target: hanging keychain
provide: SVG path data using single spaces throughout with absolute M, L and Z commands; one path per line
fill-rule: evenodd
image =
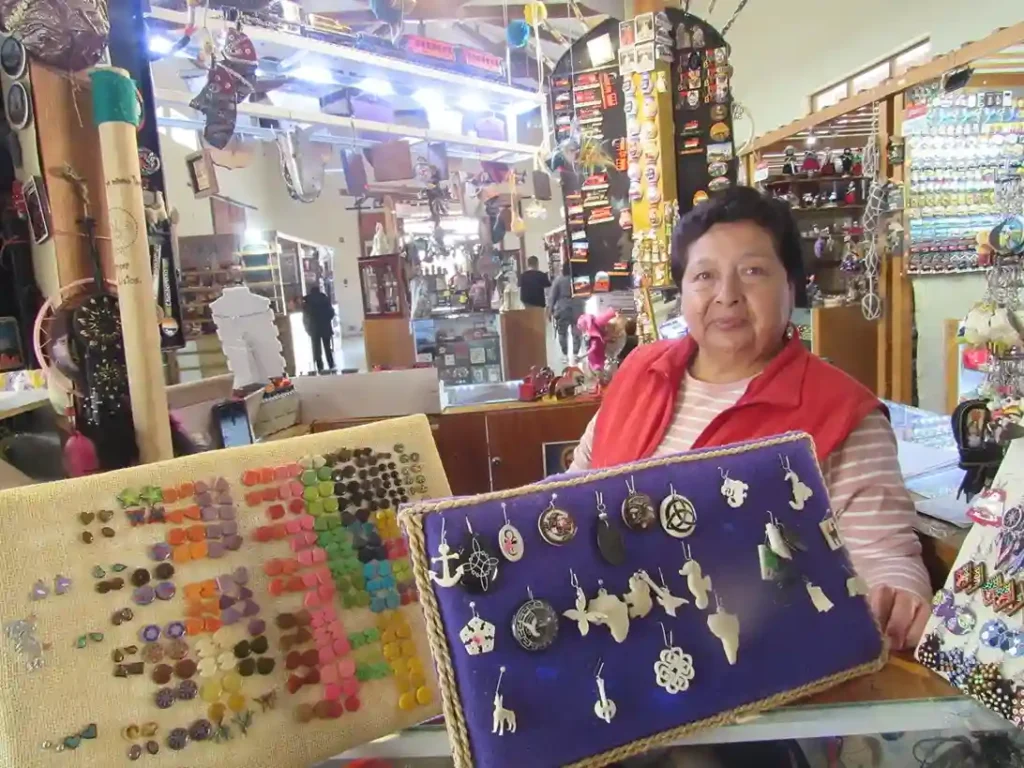
M 451 552 L 446 540 L 445 527 L 445 519 L 442 518 L 440 541 L 438 548 L 438 556 L 431 558 L 431 563 L 441 563 L 441 575 L 431 570 L 429 574 L 431 581 L 441 587 L 452 587 L 460 582 L 466 566 L 462 564 L 458 565 L 453 573 L 450 568 L 450 562 L 460 560 L 460 554 Z
M 628 494 L 622 505 L 621 514 L 624 523 L 632 530 L 646 530 L 652 526 L 657 518 L 657 514 L 651 497 L 645 493 L 637 492 L 635 486 L 635 480 L 632 476 L 626 482 Z
M 766 540 L 771 551 L 780 558 L 787 560 L 792 560 L 792 553 L 784 537 L 777 520 L 769 510 L 769 523 L 766 524 L 765 529 Z
M 558 636 L 559 626 L 558 614 L 548 601 L 534 598 L 532 588 L 527 587 L 528 600 L 519 607 L 513 617 L 512 624 L 512 633 L 518 644 L 525 650 L 532 652 L 542 651 L 551 646 Z
M 838 527 L 837 521 L 831 509 L 827 508 L 824 519 L 819 524 L 819 528 L 829 548 L 834 551 L 839 549 L 844 546 Z
M 861 577 L 852 569 L 848 566 L 844 566 L 844 570 L 850 575 L 846 582 L 847 593 L 850 597 L 865 596 L 869 594 L 869 587 L 865 580 Z
M 476 593 L 487 592 L 492 586 L 498 575 L 499 559 L 490 551 L 482 537 L 474 532 L 470 521 L 466 517 L 465 522 L 470 535 L 469 544 L 463 546 L 460 552 L 460 556 L 464 561 L 464 565 L 458 566 L 464 569 L 461 581 L 461 585 L 468 591 Z
M 692 558 L 690 548 L 686 543 L 682 542 L 685 560 L 683 567 L 679 570 L 679 574 L 687 579 L 687 587 L 693 596 L 696 608 L 703 610 L 708 607 L 708 593 L 712 588 L 712 581 L 710 576 L 703 576 L 701 564 Z
M 805 587 L 813 605 L 819 613 L 826 613 L 832 609 L 834 605 L 821 588 L 815 585 L 806 577 L 804 577 Z
M 665 581 L 663 574 L 659 566 L 659 573 L 662 583 L 661 585 L 656 584 L 645 570 L 637 571 L 638 575 L 643 579 L 651 590 L 655 593 L 657 602 L 665 611 L 668 616 L 675 617 L 677 608 L 690 602 L 684 598 L 678 597 L 670 592 Z
M 507 513 L 506 502 L 501 503 L 503 514 L 504 524 L 499 530 L 498 537 L 500 550 L 505 559 L 511 562 L 517 562 L 524 556 L 524 544 L 522 536 L 518 529 L 510 523 Z

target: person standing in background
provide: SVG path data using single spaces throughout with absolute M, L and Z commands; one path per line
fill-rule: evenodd
M 572 296 L 572 284 L 570 274 L 570 265 L 567 260 L 562 267 L 562 273 L 552 285 L 546 307 L 546 314 L 549 321 L 554 319 L 557 337 L 564 358 L 569 365 L 575 364 L 575 358 L 580 346 L 581 334 L 577 322 L 583 310 L 582 302 Z M 573 341 L 571 351 L 568 347 L 568 335 L 570 331 Z
M 310 288 L 303 301 L 303 324 L 312 344 L 314 363 L 318 373 L 323 373 L 323 352 L 326 356 L 328 369 L 333 371 L 335 367 L 332 346 L 332 322 L 335 315 L 335 311 L 328 297 L 320 290 L 319 285 L 314 284 Z
M 552 286 L 547 274 L 539 270 L 539 261 L 537 257 L 532 256 L 527 259 L 527 270 L 522 273 L 519 278 L 520 300 L 525 307 L 545 308 L 545 289 Z

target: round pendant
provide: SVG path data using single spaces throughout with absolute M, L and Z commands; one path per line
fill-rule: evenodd
M 568 543 L 575 537 L 577 530 L 576 523 L 568 512 L 557 508 L 552 505 L 543 511 L 538 519 L 538 528 L 541 536 L 547 543 L 558 546 Z
M 621 514 L 624 523 L 632 530 L 646 530 L 654 524 L 656 517 L 655 509 L 651 497 L 643 493 L 631 492 L 623 502 Z
M 1017 532 L 1024 529 L 1024 507 L 1019 505 L 1010 508 L 1004 514 L 1002 520 L 1002 527 L 1007 530 Z
M 513 635 L 519 645 L 525 650 L 532 652 L 543 651 L 552 645 L 557 637 L 558 633 L 559 618 L 557 613 L 549 603 L 543 600 L 530 599 L 517 610 L 512 621 L 512 629 Z
M 608 563 L 614 566 L 622 565 L 625 561 L 625 543 L 621 532 L 612 525 L 607 515 L 601 514 L 599 518 L 597 528 L 597 545 L 601 554 Z
M 506 522 L 499 531 L 498 538 L 500 550 L 505 559 L 511 562 L 517 562 L 523 557 L 524 551 L 524 545 L 522 536 L 516 527 Z
M 473 534 L 470 538 L 468 545 L 461 548 L 459 561 L 465 565 L 460 584 L 469 591 L 476 593 L 486 592 L 490 589 L 497 577 L 498 571 L 499 559 L 488 549 L 480 536 Z
M 695 530 L 697 519 L 696 511 L 692 503 L 687 498 L 673 492 L 662 501 L 660 508 L 660 521 L 662 527 L 670 536 L 681 539 L 690 536 Z

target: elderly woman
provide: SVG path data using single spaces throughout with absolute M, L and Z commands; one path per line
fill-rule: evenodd
M 623 364 L 577 448 L 572 469 L 597 468 L 655 456 L 801 430 L 812 434 L 834 511 L 854 565 L 870 587 L 869 604 L 895 648 L 910 647 L 918 642 L 928 615 L 931 590 L 913 527 L 915 508 L 901 478 L 895 437 L 882 404 L 867 388 L 807 351 L 788 322 L 804 280 L 799 233 L 788 207 L 749 188 L 738 187 L 690 212 L 679 223 L 673 239 L 673 279 L 680 285 L 682 313 L 690 332 L 685 338 L 638 347 Z

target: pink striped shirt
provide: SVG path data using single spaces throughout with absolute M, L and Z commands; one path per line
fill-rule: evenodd
M 929 578 L 922 562 L 920 543 L 914 531 L 915 507 L 903 481 L 897 458 L 897 442 L 891 426 L 883 414 L 876 411 L 865 417 L 823 464 L 822 471 L 841 533 L 855 568 L 870 586 L 885 585 L 905 590 L 930 601 L 932 594 Z M 711 384 L 699 381 L 688 374 L 680 386 L 673 421 L 654 455 L 659 456 L 688 450 L 715 416 L 736 403 L 752 379 L 725 384 Z M 588 425 L 574 455 L 572 470 L 588 469 L 596 417 Z

